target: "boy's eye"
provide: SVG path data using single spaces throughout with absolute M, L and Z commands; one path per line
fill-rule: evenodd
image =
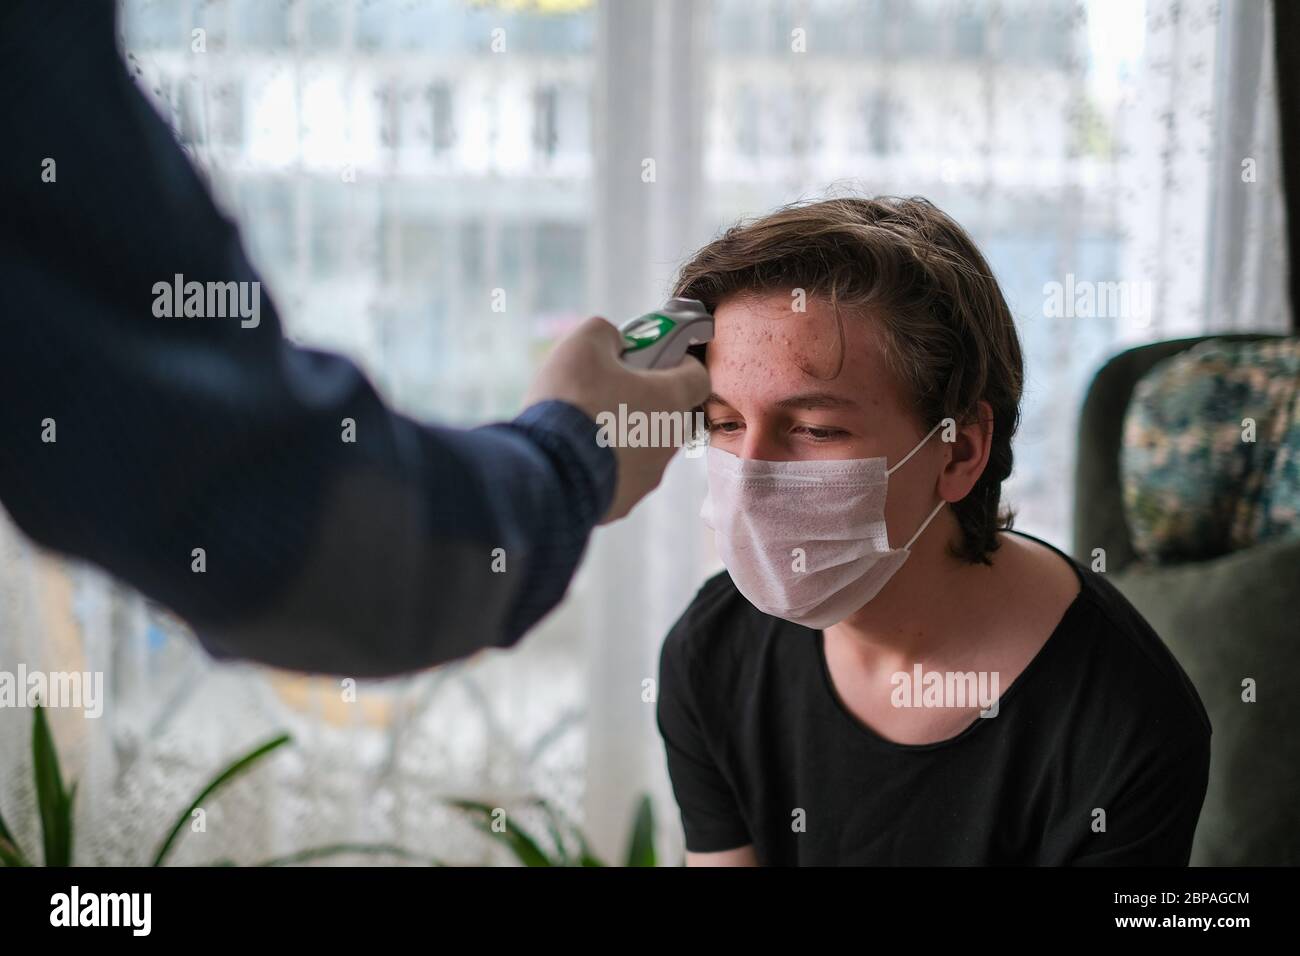
M 718 432 L 725 434 L 733 433 L 741 427 L 741 423 L 733 421 L 709 421 L 709 433 Z
M 829 441 L 838 439 L 844 437 L 847 433 L 841 429 L 828 427 L 808 426 L 798 426 L 795 431 L 802 434 L 813 441 Z

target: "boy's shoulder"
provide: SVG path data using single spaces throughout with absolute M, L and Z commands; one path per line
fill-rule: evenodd
M 1086 686 L 1092 719 L 1118 738 L 1144 738 L 1164 742 L 1199 740 L 1207 744 L 1213 729 L 1198 692 L 1168 646 L 1107 575 L 1079 565 L 1084 586 L 1079 598 L 1084 608 L 1073 618 L 1064 665 Z
M 754 666 L 764 647 L 780 627 L 797 627 L 759 612 L 740 593 L 726 570 L 722 570 L 705 582 L 673 626 L 663 643 L 662 656 L 665 661 L 679 662 L 693 673 L 738 676 Z
M 1093 720 L 1105 719 L 1107 723 L 1128 725 L 1127 733 L 1141 732 L 1154 737 L 1208 738 L 1211 731 L 1210 721 L 1197 692 L 1168 646 L 1106 573 L 1092 569 L 1042 538 L 1016 531 L 1015 535 L 1043 546 L 1071 565 L 1082 587 L 1049 641 L 1050 652 L 1045 648 L 1039 655 L 1052 657 L 1050 680 L 1028 683 L 1079 700 L 1079 708 L 1091 711 Z

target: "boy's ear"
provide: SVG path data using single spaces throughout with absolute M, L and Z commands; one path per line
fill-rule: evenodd
M 991 450 L 993 434 L 993 412 L 990 403 L 982 400 L 978 403 L 976 419 L 963 423 L 958 423 L 952 441 L 947 443 L 950 456 L 941 476 L 941 493 L 946 500 L 955 502 L 964 499 L 974 487 L 987 465 Z M 942 436 L 946 429 L 941 429 Z

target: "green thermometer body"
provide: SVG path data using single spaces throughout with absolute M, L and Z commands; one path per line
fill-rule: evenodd
M 674 367 L 681 362 L 690 346 L 705 344 L 713 339 L 714 319 L 699 300 L 672 297 L 657 311 L 632 319 L 621 328 L 625 343 L 622 358 L 627 365 L 645 369 Z

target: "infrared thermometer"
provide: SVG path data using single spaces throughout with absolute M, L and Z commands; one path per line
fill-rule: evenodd
M 671 298 L 658 310 L 630 320 L 621 329 L 625 344 L 621 359 L 628 365 L 641 369 L 670 368 L 680 364 L 689 347 L 709 343 L 714 336 L 714 319 L 699 300 L 684 298 Z

